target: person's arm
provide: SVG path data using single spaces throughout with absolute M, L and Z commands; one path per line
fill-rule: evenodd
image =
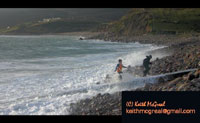
M 128 68 L 126 66 L 122 65 L 123 68 Z
M 149 58 L 148 60 L 148 64 L 152 64 L 152 61 L 151 63 Z

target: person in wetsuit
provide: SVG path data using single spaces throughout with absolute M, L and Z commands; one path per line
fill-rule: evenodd
M 121 74 L 123 73 L 122 70 L 122 68 L 128 68 L 124 66 L 123 67 L 122 60 L 120 59 L 118 60 L 119 62 L 116 67 L 115 69 L 115 73 L 117 71 L 119 75 L 120 81 L 122 78 Z
M 149 56 L 145 56 L 147 57 L 143 60 L 144 71 L 143 72 L 143 76 L 147 76 L 145 75 L 149 74 L 150 67 L 148 66 L 153 63 L 150 62 L 150 61 L 152 57 L 150 54 Z

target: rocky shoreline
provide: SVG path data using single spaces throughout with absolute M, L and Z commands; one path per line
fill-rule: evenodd
M 199 65 L 200 59 L 200 36 L 195 35 L 185 36 L 158 35 L 155 36 L 151 35 L 144 35 L 143 37 L 139 36 L 134 38 L 132 37 L 123 39 L 122 37 L 117 39 L 113 38 L 109 38 L 109 39 L 98 36 L 92 37 L 93 39 L 95 38 L 113 41 L 131 42 L 136 41 L 142 43 L 152 43 L 158 45 L 163 44 L 169 47 L 161 49 L 161 51 L 165 50 L 172 51 L 171 55 L 156 60 L 152 62 L 151 70 L 150 71 L 150 75 L 156 75 L 184 70 L 194 68 L 198 69 L 195 71 L 169 81 L 161 80 L 154 84 L 147 84 L 143 87 L 131 91 L 200 91 L 200 69 Z M 71 115 L 121 115 L 121 91 L 113 94 L 99 94 L 90 99 L 82 100 L 74 104 L 71 104 Z M 142 66 L 138 66 L 131 68 L 134 71 L 143 70 Z

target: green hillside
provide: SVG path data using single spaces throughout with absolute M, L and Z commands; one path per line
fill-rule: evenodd
M 96 26 L 101 23 L 96 21 L 80 20 L 72 20 L 74 21 L 61 19 L 59 20 L 52 21 L 46 22 L 29 22 L 22 24 L 17 25 L 9 28 L 6 28 L 0 29 L 0 33 L 3 34 L 40 34 L 57 33 L 70 32 L 83 31 L 87 31 L 91 29 L 92 28 L 96 27 Z
M 64 18 L 47 22 L 32 21 L 27 23 L 19 24 L 15 26 L 11 26 L 10 28 L 0 28 L 0 34 L 36 34 L 59 33 L 67 32 L 86 31 L 91 31 L 109 32 L 110 36 L 126 36 L 139 35 L 148 33 L 153 34 L 169 34 L 196 33 L 200 33 L 200 8 L 133 8 L 127 13 L 122 16 L 119 20 L 115 21 L 109 21 L 104 19 L 110 16 L 113 18 L 117 16 L 116 12 L 109 13 L 109 14 L 104 11 L 102 12 L 98 11 L 97 14 L 100 16 L 94 16 L 93 17 L 94 13 L 90 14 L 91 15 L 84 16 L 84 14 L 78 14 L 82 16 L 80 16 L 69 18 Z M 102 16 L 105 15 L 105 17 Z
M 59 9 L 61 8 L 56 9 L 52 8 L 46 9 L 33 9 L 27 8 L 15 9 L 11 9 L 7 8 L 9 9 L 0 9 L 0 13 L 1 17 L 0 22 L 0 34 L 40 34 L 59 33 L 70 32 L 83 31 L 87 31 L 97 26 L 102 23 L 112 22 L 112 21 L 120 19 L 122 16 L 130 10 L 130 8 L 67 8 Z M 44 19 L 51 19 L 53 18 L 61 18 L 58 20 L 52 20 L 48 22 L 43 22 Z
M 129 13 L 124 16 L 118 21 L 102 25 L 97 28 L 97 31 L 108 32 L 109 32 L 115 35 L 122 35 L 126 36 L 133 35 L 148 33 L 157 34 L 176 34 L 183 33 L 200 32 L 200 9 L 198 8 L 177 8 L 179 9 L 173 8 L 146 8 L 144 9 L 140 8 L 132 9 Z

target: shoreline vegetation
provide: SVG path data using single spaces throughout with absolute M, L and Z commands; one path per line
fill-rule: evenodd
M 153 52 L 168 52 L 170 56 L 166 56 L 162 58 L 154 60 L 151 65 L 150 76 L 180 71 L 194 68 L 197 69 L 186 74 L 179 76 L 174 76 L 172 80 L 165 80 L 161 77 L 155 84 L 145 84 L 144 87 L 137 88 L 133 90 L 127 90 L 130 91 L 200 91 L 200 66 L 198 65 L 200 61 L 200 35 L 185 34 L 181 35 L 154 35 L 150 34 L 138 36 L 128 37 L 106 37 L 106 38 L 99 33 L 95 35 L 90 35 L 87 32 L 86 39 L 99 39 L 107 41 L 122 42 L 133 42 L 146 43 L 158 45 L 165 45 L 168 47 L 152 51 Z M 83 99 L 76 103 L 72 103 L 70 106 L 70 115 L 121 115 L 121 92 L 117 92 L 113 94 L 99 94 L 89 99 Z M 140 66 L 135 66 L 131 68 L 133 75 L 135 71 L 142 71 L 144 67 Z

